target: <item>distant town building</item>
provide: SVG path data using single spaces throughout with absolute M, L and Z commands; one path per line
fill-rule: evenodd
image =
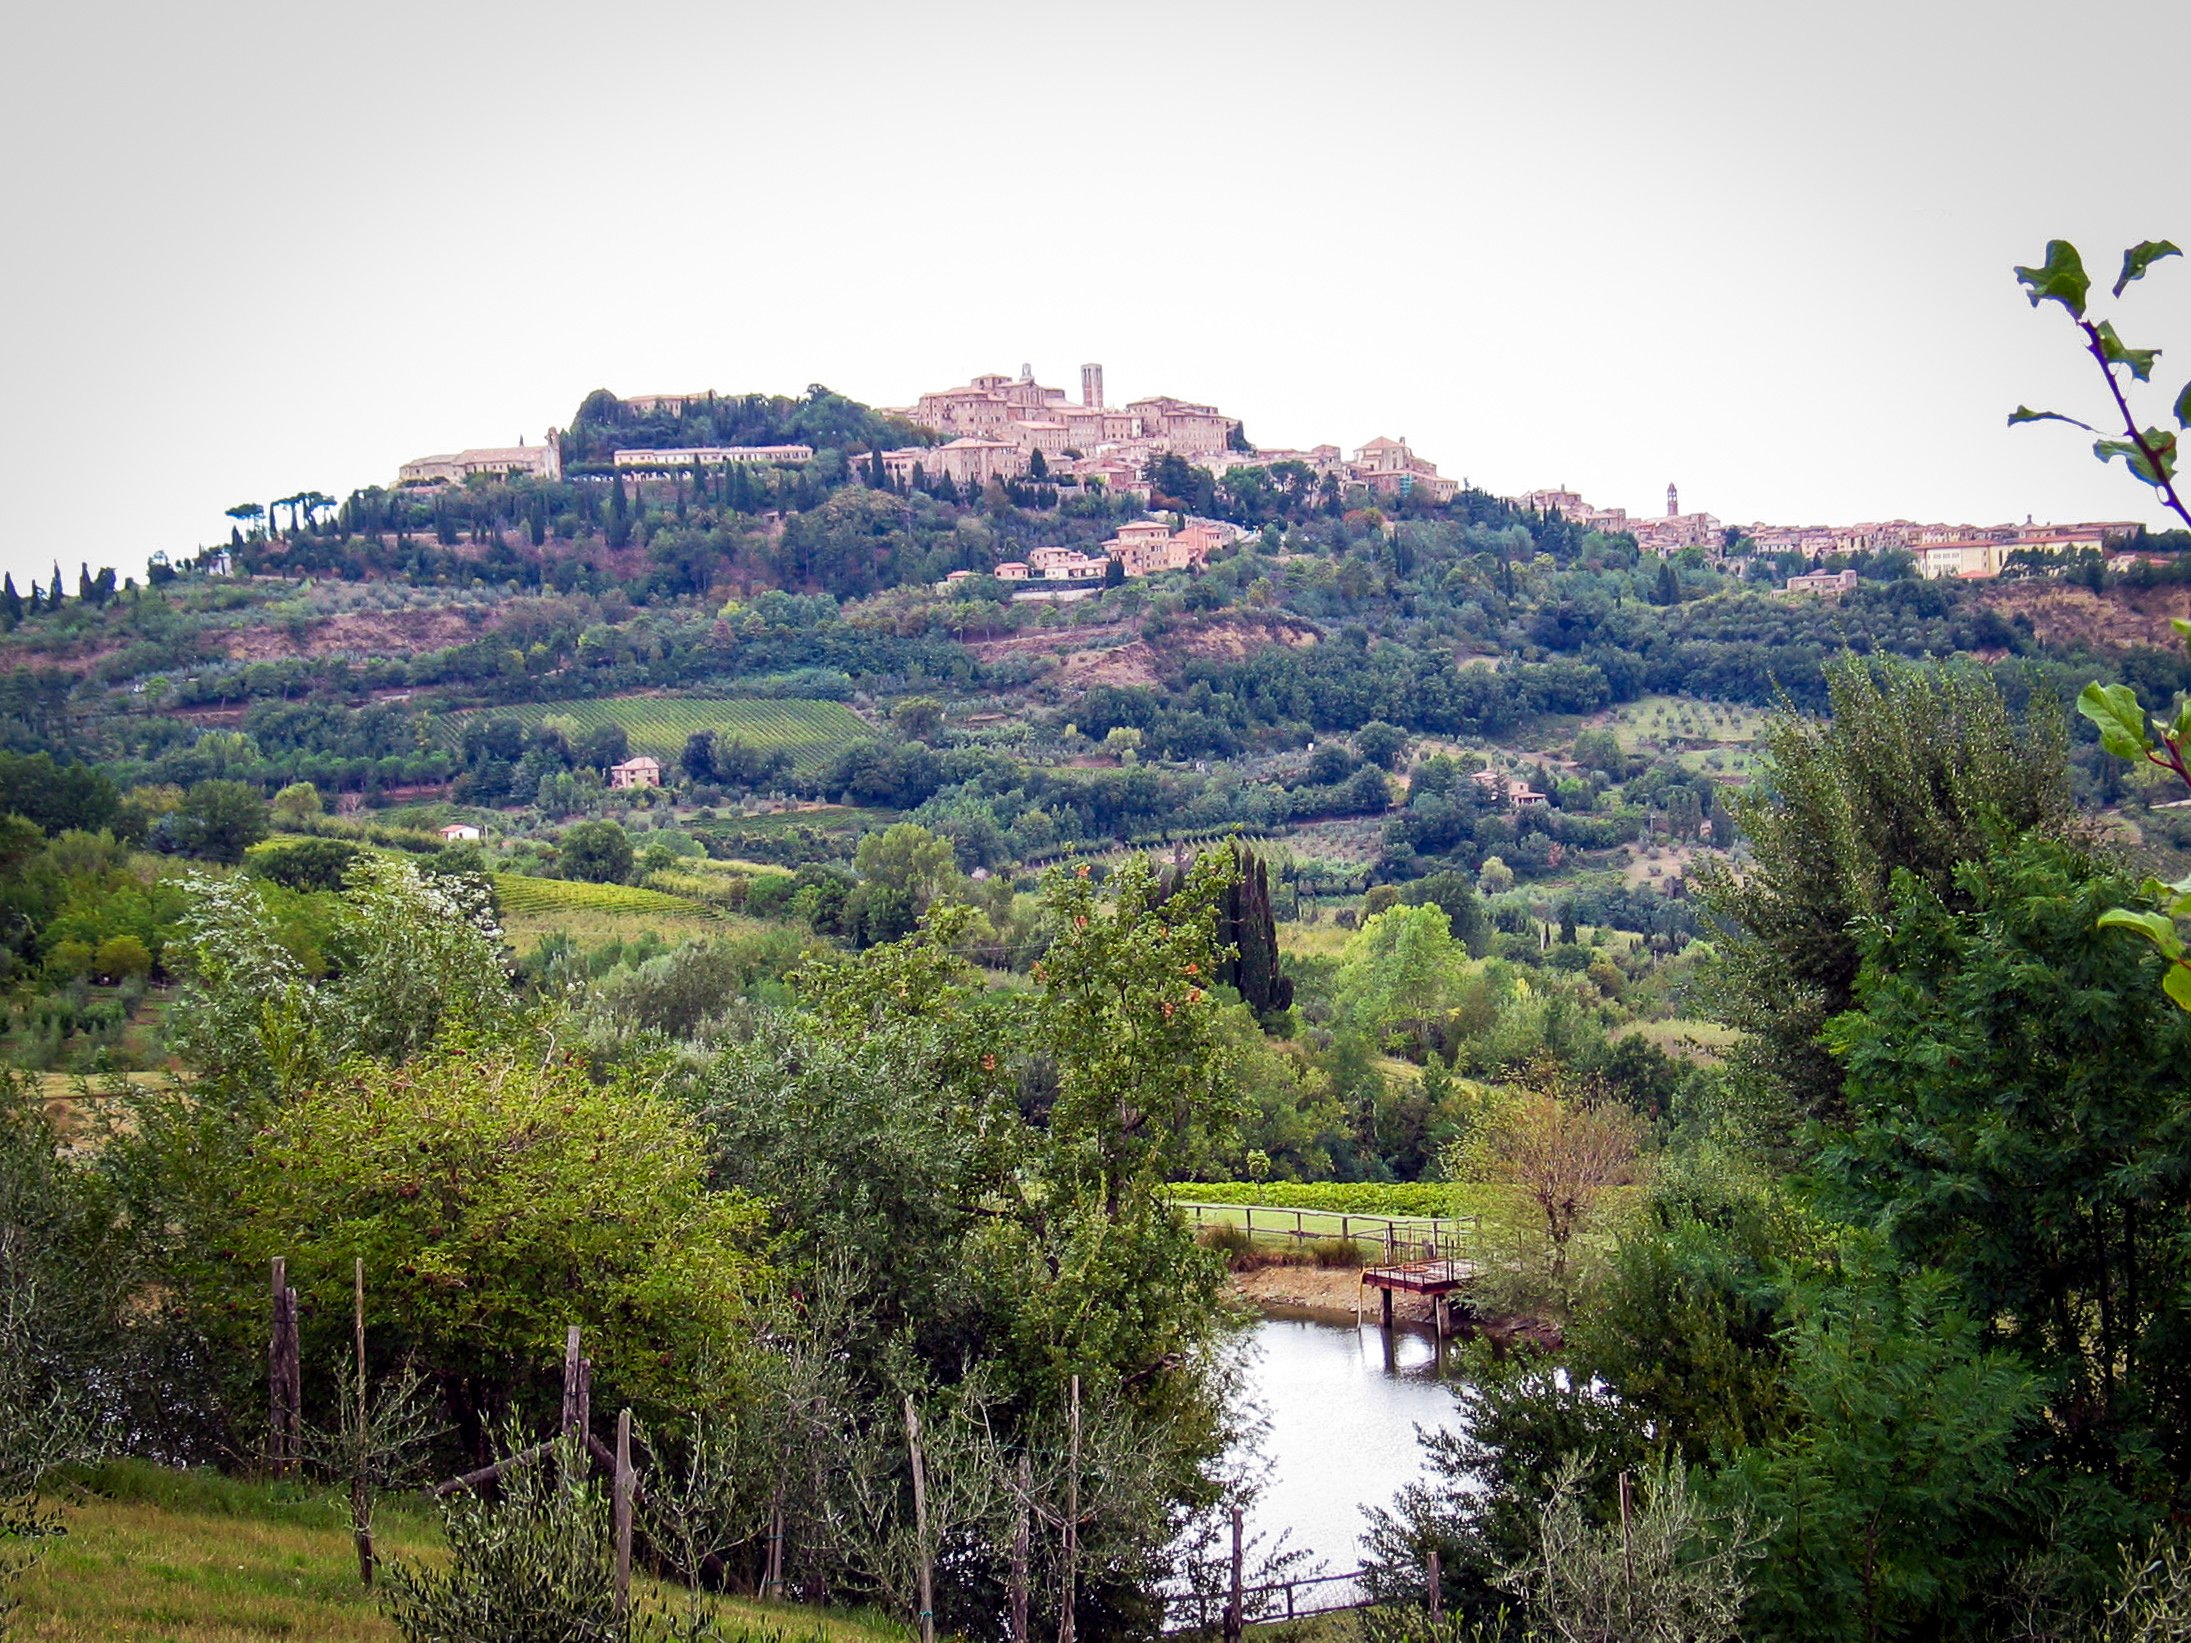
M 608 772 L 610 789 L 659 788 L 662 782 L 662 765 L 652 756 L 641 755 L 611 766 Z
M 1439 475 L 1435 465 L 1417 456 L 1406 443 L 1379 436 L 1358 449 L 1348 467 L 1349 477 L 1386 501 L 1419 493 L 1437 504 L 1449 501 L 1459 492 L 1459 482 Z
M 1814 571 L 1790 577 L 1785 584 L 1785 592 L 1816 595 L 1838 594 L 1853 590 L 1857 582 L 1857 573 L 1852 570 L 1835 571 Z
M 801 465 L 813 459 L 815 448 L 804 444 L 698 447 L 654 449 L 621 449 L 613 452 L 612 462 L 618 469 L 663 471 L 728 466 Z
M 495 478 L 531 477 L 553 481 L 561 479 L 560 432 L 551 429 L 542 445 L 474 449 L 419 458 L 401 465 L 397 482 L 399 487 L 420 487 L 462 483 L 477 474 Z
M 894 486 L 911 487 L 917 477 L 930 484 L 947 477 L 957 486 L 981 486 L 992 480 L 1008 480 L 1024 476 L 1031 463 L 1031 450 L 1004 440 L 964 436 L 936 446 L 893 449 L 881 453 L 885 474 Z

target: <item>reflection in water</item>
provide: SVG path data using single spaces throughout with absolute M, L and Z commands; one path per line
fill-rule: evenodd
M 1414 1429 L 1454 1426 L 1459 1410 L 1448 1384 L 1437 1379 L 1434 1342 L 1427 1333 L 1323 1323 L 1296 1318 L 1268 1317 L 1251 1336 L 1255 1357 L 1248 1374 L 1251 1398 L 1269 1422 L 1261 1447 L 1270 1468 L 1247 1525 L 1269 1551 L 1284 1530 L 1291 1546 L 1308 1550 L 1335 1572 L 1355 1566 L 1361 1552 L 1362 1506 L 1388 1504 L 1400 1486 L 1420 1475 L 1421 1453 Z

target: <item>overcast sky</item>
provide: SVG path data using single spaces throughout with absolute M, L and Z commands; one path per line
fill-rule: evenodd
M 2018 401 L 2097 414 L 2103 390 L 2059 310 L 2030 311 L 2008 272 L 2058 234 L 2080 242 L 2105 287 L 2124 244 L 2191 234 L 2181 126 L 2191 6 L 2124 8 L 2123 46 L 2093 41 L 2115 8 L 1991 3 L 1689 4 L 1014 4 L 210 4 L 37 6 L 15 17 L 0 84 L 8 220 L 0 425 L 8 507 L 0 567 L 119 564 L 225 537 L 227 505 L 314 487 L 339 496 L 423 453 L 542 437 L 593 388 L 796 392 L 812 381 L 882 405 L 1022 362 L 1075 393 L 1080 362 L 1103 361 L 1113 402 L 1156 391 L 1216 402 L 1265 445 L 1405 437 L 1447 472 L 1503 494 L 1563 481 L 1598 504 L 1655 512 L 1673 479 L 1685 504 L 1734 520 L 2161 518 L 2120 466 L 2103 471 L 2071 430 L 2003 426 Z M 2191 265 L 2174 261 L 2132 291 L 2120 328 L 2132 342 L 2172 344 L 2154 420 L 2191 368 Z

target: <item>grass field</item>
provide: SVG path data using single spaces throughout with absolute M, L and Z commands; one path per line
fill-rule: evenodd
M 358 1582 L 354 1552 L 335 1496 L 309 1486 L 237 1480 L 205 1472 L 174 1472 L 137 1463 L 117 1463 L 91 1473 L 81 1497 L 66 1509 L 67 1532 L 23 1583 L 24 1608 L 10 1636 L 64 1643 L 252 1643 L 277 1638 L 319 1643 L 395 1643 L 399 1636 Z M 780 1630 L 786 1643 L 804 1643 L 820 1634 L 831 1643 L 904 1643 L 907 1631 L 888 1623 L 811 1609 L 725 1600 L 731 1617 Z M 437 1517 L 417 1497 L 389 1496 L 377 1522 L 382 1551 L 394 1560 L 436 1557 L 441 1549 Z
M 872 728 L 843 702 L 814 699 L 711 699 L 669 696 L 634 696 L 575 702 L 537 703 L 452 714 L 444 721 L 444 740 L 455 746 L 467 721 L 484 714 L 513 718 L 530 727 L 550 716 L 571 720 L 583 731 L 611 721 L 625 728 L 632 754 L 650 754 L 668 764 L 680 757 L 690 735 L 706 729 L 764 751 L 789 752 L 797 769 L 808 772 L 827 764 L 844 747 L 873 736 Z

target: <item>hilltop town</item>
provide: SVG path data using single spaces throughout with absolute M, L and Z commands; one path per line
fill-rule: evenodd
M 1346 454 L 1334 443 L 1303 449 L 1256 447 L 1245 438 L 1243 421 L 1209 404 L 1156 394 L 1113 407 L 1106 400 L 1102 363 L 1080 368 L 1079 398 L 1038 381 L 1030 364 L 1015 377 L 990 372 L 879 414 L 925 442 L 871 445 L 853 454 L 862 477 L 897 490 L 975 494 L 990 486 L 1039 486 L 1056 495 L 1105 495 L 1148 503 L 1157 469 L 1170 462 L 1221 476 L 1255 473 L 1277 487 L 1340 507 L 1452 503 L 1463 487 L 1403 440 L 1376 435 Z M 2135 521 L 2081 522 L 2067 525 L 1924 523 L 1903 519 L 1842 525 L 1728 524 L 1709 512 L 1682 510 L 1677 486 L 1669 482 L 1663 515 L 1596 506 L 1562 485 L 1501 498 L 1518 510 L 1600 533 L 1627 535 L 1643 553 L 1664 557 L 1690 549 L 1716 560 L 1733 551 L 1800 558 L 1783 583 L 1789 593 L 1841 593 L 1854 586 L 1854 572 L 1829 560 L 1902 551 L 1926 579 L 1991 580 L 2022 555 L 2039 562 L 2110 553 L 2116 569 L 2129 562 L 2121 552 L 2142 530 Z M 1201 567 L 1243 533 L 1237 521 L 1179 516 L 1169 528 L 1156 518 L 1125 523 L 1094 552 L 1053 546 L 996 562 L 987 574 L 1030 590 L 1065 589 Z M 607 472 L 636 481 L 724 469 L 795 469 L 813 461 L 817 448 L 805 443 L 619 446 L 608 453 Z M 542 441 L 422 457 L 401 465 L 396 484 L 414 491 L 487 479 L 564 479 L 562 431 L 550 429 Z M 654 394 L 623 398 L 622 409 L 638 418 L 678 418 L 715 400 L 711 393 Z M 962 582 L 982 573 L 960 568 L 948 579 Z

